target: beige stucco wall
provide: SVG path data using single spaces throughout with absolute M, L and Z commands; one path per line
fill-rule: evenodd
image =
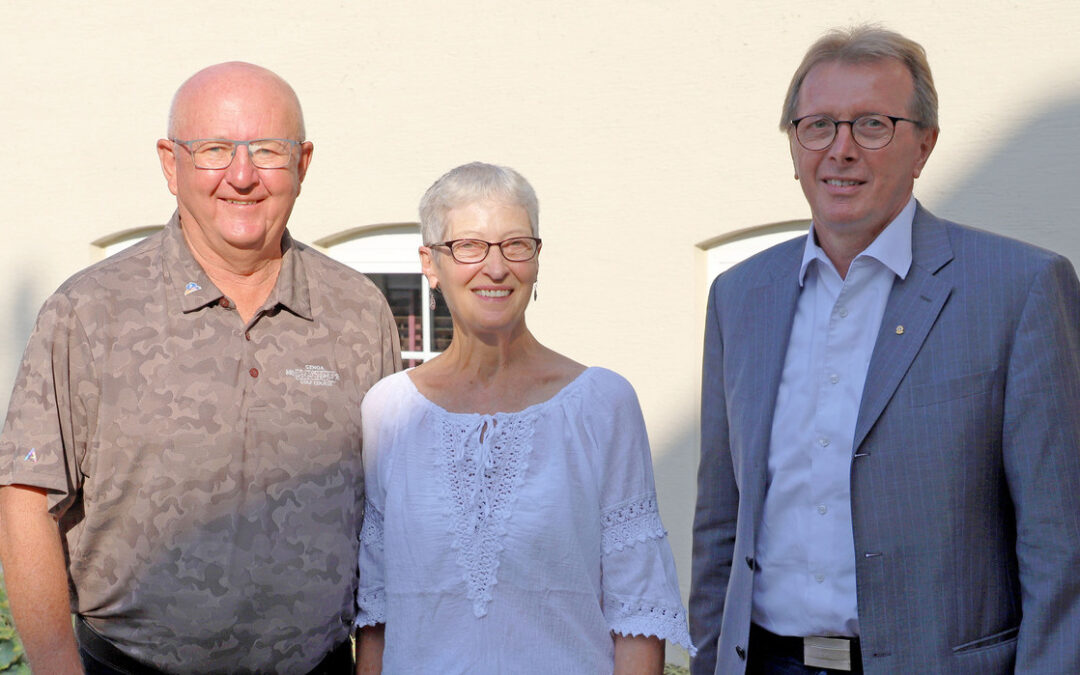
M 4 246 L 0 251 L 0 306 L 8 320 L 0 331 L 0 402 L 3 406 L 38 305 L 63 279 L 95 258 L 89 242 L 131 227 L 163 223 L 173 208 L 153 152 L 173 90 L 186 76 L 209 63 L 240 58 L 271 67 L 293 83 L 304 105 L 316 155 L 291 225 L 296 237 L 311 242 L 357 226 L 413 220 L 420 193 L 445 169 L 476 158 L 515 166 L 533 182 L 540 196 L 543 249 L 539 302 L 530 310 L 529 322 L 541 340 L 579 360 L 617 369 L 636 385 L 649 424 L 665 520 L 687 588 L 697 442 L 697 402 L 704 303 L 704 255 L 696 244 L 733 230 L 808 217 L 777 122 L 781 97 L 803 51 L 822 30 L 834 25 L 876 20 L 912 36 L 927 47 L 941 96 L 941 138 L 915 193 L 936 213 L 1018 236 L 1061 251 L 1080 264 L 1080 41 L 1080 4 L 1071 1 L 933 0 L 843 2 L 586 0 L 417 2 L 266 2 L 228 5 L 200 0 L 170 4 L 129 0 L 20 3 L 0 2 L 0 61 L 4 86 L 0 109 L 6 154 L 1 166 Z

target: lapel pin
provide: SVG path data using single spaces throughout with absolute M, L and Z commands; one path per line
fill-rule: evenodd
M 895 330 L 896 335 L 903 335 L 904 333 L 904 326 L 902 325 L 898 325 Z
M 196 282 L 192 281 L 185 286 L 185 290 L 184 294 L 187 295 L 201 290 L 201 288 Z

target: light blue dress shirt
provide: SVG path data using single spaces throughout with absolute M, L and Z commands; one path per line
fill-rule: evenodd
M 905 278 L 912 263 L 912 225 L 916 204 L 912 197 L 903 210 L 851 264 L 844 280 L 815 240 L 812 224 L 798 278 L 802 288 L 797 305 L 774 412 L 768 460 L 768 483 L 760 532 L 756 542 L 757 571 L 755 575 L 752 620 L 759 625 L 779 635 L 855 635 L 859 634 L 850 493 L 850 472 L 855 426 L 867 371 L 894 278 Z

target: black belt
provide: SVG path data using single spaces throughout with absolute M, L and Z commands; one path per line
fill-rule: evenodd
M 123 652 L 96 631 L 80 616 L 75 623 L 75 630 L 80 649 L 104 667 L 96 669 L 98 673 L 114 675 L 170 675 L 166 672 L 138 661 Z M 347 640 L 330 652 L 308 675 L 350 675 L 353 671 L 352 644 Z
M 826 669 L 862 674 L 860 645 L 858 637 L 807 637 L 779 636 L 753 623 L 750 628 L 749 655 L 765 653 L 795 659 L 809 667 Z

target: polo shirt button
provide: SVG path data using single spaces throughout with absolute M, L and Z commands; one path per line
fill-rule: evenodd
M 223 297 L 219 301 L 219 305 L 224 308 L 228 308 L 230 307 L 230 303 L 228 299 Z
M 251 341 L 251 336 L 249 331 L 245 331 L 244 334 L 244 336 L 247 341 Z
M 259 376 L 259 372 L 257 368 L 251 368 L 249 371 L 249 375 L 253 378 L 257 378 Z

